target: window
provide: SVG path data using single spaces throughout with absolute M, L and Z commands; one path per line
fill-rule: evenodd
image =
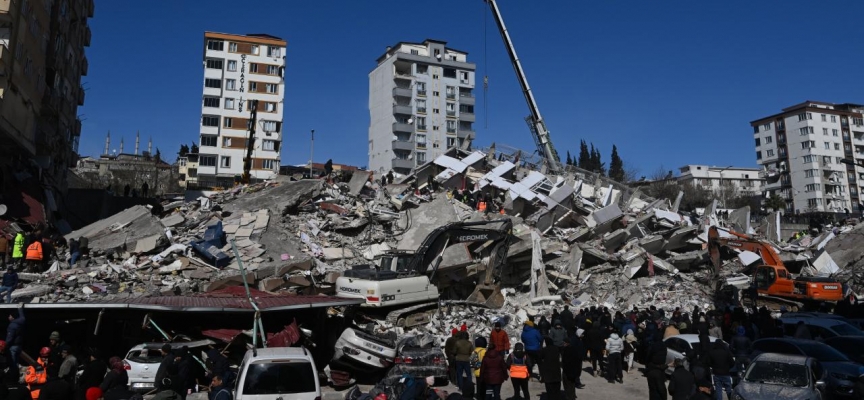
M 426 117 L 417 117 L 416 126 L 417 130 L 426 130 Z
M 237 71 L 237 61 L 235 60 L 228 60 L 227 65 L 227 70 L 233 72 Z
M 426 135 L 424 134 L 417 134 L 416 137 L 416 147 L 419 149 L 426 149 L 427 145 L 426 140 Z
M 460 71 L 460 79 L 462 83 L 467 83 L 469 78 L 469 76 L 468 72 L 464 71 Z M 770 127 L 770 124 L 769 125 Z
M 432 128 L 433 131 L 439 131 L 439 126 L 437 125 L 433 125 Z
M 218 97 L 204 97 L 204 107 L 219 107 L 220 103 L 220 98 Z
M 456 131 L 456 121 L 454 120 L 448 120 L 446 121 L 447 125 L 447 133 L 455 133 Z
M 801 143 L 802 149 L 814 148 L 815 146 L 815 141 L 804 141 Z
M 836 129 L 832 129 L 832 136 L 837 137 L 838 137 L 838 130 Z
M 822 122 L 826 122 L 826 116 L 825 114 L 821 114 L 821 120 Z
M 252 92 L 257 92 L 258 87 L 258 83 L 253 81 L 250 81 L 249 86 L 249 90 Z
M 446 145 L 448 149 L 454 147 L 456 143 L 456 138 L 452 137 L 447 137 L 446 140 Z
M 416 164 L 419 165 L 424 164 L 426 161 L 426 153 L 424 152 L 417 152 L 416 155 Z
M 443 68 L 443 76 L 446 78 L 456 78 L 456 69 L 452 68 Z
M 446 89 L 446 97 L 449 99 L 455 99 L 456 91 L 455 87 L 451 86 L 447 86 Z
M 807 178 L 811 178 L 815 176 L 817 170 L 813 169 L 803 171 L 805 172 L 805 177 Z
M 281 48 L 279 47 L 269 46 L 267 52 L 267 56 L 269 57 L 278 58 L 276 57 L 281 57 Z
M 767 131 L 771 129 L 771 124 L 770 122 L 763 125 L 763 131 Z
M 773 157 L 774 155 L 774 150 L 769 149 L 769 150 L 766 151 L 766 157 Z
M 236 80 L 234 79 L 226 79 L 225 82 L 226 90 L 232 90 L 230 91 L 236 90 Z
M 798 114 L 798 121 L 812 120 L 812 114 L 810 113 L 800 113 L 802 114 Z M 832 115 L 832 119 L 834 118 Z
M 864 118 L 860 118 L 854 117 L 852 119 L 854 125 L 856 126 L 860 126 L 864 125 Z
M 773 142 L 773 138 L 772 136 L 769 136 L 765 137 L 765 143 L 768 144 L 772 143 Z M 460 112 L 461 110 L 461 105 L 460 107 Z
M 216 165 L 216 156 L 214 155 L 201 155 L 199 158 L 199 166 L 204 166 L 215 167 Z
M 455 116 L 455 103 L 448 103 L 450 102 L 446 103 L 446 114 L 449 116 Z
M 833 115 L 829 118 L 831 118 L 831 122 L 836 122 L 836 117 L 837 116 Z
M 840 144 L 838 143 L 834 143 L 834 150 L 838 150 L 839 152 L 840 148 Z
M 233 126 L 233 118 L 229 117 L 224 117 L 223 122 L 223 127 L 226 128 L 232 128 Z M 230 138 L 223 138 L 228 140 L 228 143 L 230 143 Z M 223 141 L 223 147 L 224 145 L 224 139 Z
M 761 160 L 762 158 L 762 156 L 761 151 L 757 151 L 756 154 L 756 156 L 757 160 Z
M 837 164 L 841 164 L 843 159 L 842 157 L 835 157 L 835 160 Z
M 438 91 L 433 91 L 433 96 L 436 97 L 440 96 L 440 92 Z
M 435 80 L 439 79 L 439 75 L 437 74 L 433 74 L 432 77 L 432 79 L 437 79 Z
M 206 62 L 206 68 L 211 69 L 216 69 L 221 70 L 223 67 L 223 60 L 219 59 L 207 59 Z
M 237 43 L 233 42 L 230 42 L 229 45 L 229 51 L 232 52 L 236 52 L 238 51 L 238 47 Z
M 416 66 L 417 74 L 428 74 L 428 65 L 422 64 L 417 64 Z
M 459 108 L 459 112 L 462 113 L 468 113 L 473 114 L 474 112 L 474 106 L 472 105 L 460 104 Z M 766 143 L 771 143 L 771 137 L 766 137 Z
M 232 98 L 226 98 L 224 104 L 225 109 L 233 109 L 234 107 L 234 99 Z
M 250 63 L 249 70 L 252 73 L 258 73 L 258 64 L 256 63 Z
M 808 207 L 812 208 L 816 208 L 819 202 L 819 199 L 815 198 L 811 198 L 813 199 L 808 199 Z
M 814 156 L 812 155 L 805 155 L 803 158 L 803 162 L 806 163 L 812 163 L 814 160 Z
M 415 55 L 419 55 L 419 50 L 415 49 L 411 49 L 410 52 L 410 54 Z
M 823 134 L 823 135 L 827 136 L 828 134 L 828 128 L 822 128 Z
M 266 92 L 269 93 L 274 94 L 278 93 L 278 85 L 274 84 L 268 84 L 270 83 L 266 84 Z
M 213 115 L 206 115 L 202 116 L 202 126 L 218 127 L 219 121 L 219 116 Z
M 440 114 L 440 109 L 438 108 L 433 108 L 433 114 Z
M 264 111 L 267 112 L 276 112 L 276 108 L 277 104 L 274 102 L 263 102 L 264 106 Z
M 257 45 L 252 45 L 251 48 L 251 54 L 255 55 L 259 55 L 259 46 Z
M 201 138 L 201 146 L 214 147 L 217 145 L 217 136 L 211 135 L 202 135 Z
M 209 78 L 205 79 L 205 87 L 208 88 L 221 88 L 221 80 L 217 79 L 212 79 Z
M 278 132 L 280 127 L 280 123 L 277 121 L 263 121 L 263 125 L 262 130 L 266 132 Z
M 814 133 L 813 128 L 814 127 L 809 127 L 805 127 L 799 128 L 799 131 L 800 135 L 805 135 Z
M 269 75 L 279 75 L 279 67 L 274 65 L 268 65 L 267 68 L 267 72 L 265 72 Z
M 417 95 L 420 96 L 425 96 L 426 94 L 426 86 L 425 82 L 418 82 L 416 85 Z
M 416 100 L 415 100 L 417 112 L 420 113 L 426 113 L 426 100 L 424 99 L 418 99 Z
M 224 41 L 214 40 L 208 40 L 207 47 L 208 50 L 221 51 L 223 51 L 224 47 Z
M 270 151 L 278 151 L 278 142 L 273 140 L 263 140 L 262 145 L 263 150 Z
M 824 142 L 823 144 L 825 149 L 828 150 L 832 149 L 831 148 L 831 146 L 830 142 Z
M 276 160 L 269 159 L 266 159 L 262 160 L 262 168 L 265 169 L 271 170 L 276 168 L 277 164 L 276 165 Z
M 832 162 L 832 158 L 829 156 L 823 156 L 822 159 L 822 163 L 825 164 L 831 164 Z
M 221 156 L 221 158 L 220 167 L 225 168 L 230 168 L 231 162 L 231 157 L 229 156 Z

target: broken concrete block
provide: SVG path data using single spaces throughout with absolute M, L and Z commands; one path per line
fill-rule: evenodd
M 204 284 L 202 288 L 204 292 L 210 292 L 227 287 L 234 286 L 243 285 L 243 275 L 239 274 L 238 275 L 234 275 L 223 278 Z M 250 284 L 254 284 L 255 280 L 255 272 L 247 272 L 246 275 L 247 282 Z
M 136 246 L 133 252 L 138 253 L 149 253 L 155 250 L 157 245 L 158 241 L 162 236 L 161 234 L 157 234 L 140 239 L 136 244 Z
M 253 228 L 249 227 L 242 227 L 235 232 L 235 237 L 240 238 L 247 238 L 251 236 L 253 232 Z
M 343 248 L 337 248 L 329 247 L 322 249 L 323 255 L 325 261 L 329 261 L 340 260 L 346 258 L 353 258 L 355 257 L 351 249 Z
M 160 221 L 164 226 L 168 227 L 172 227 L 184 223 L 185 219 L 182 214 L 178 213 L 174 213 L 164 218 Z

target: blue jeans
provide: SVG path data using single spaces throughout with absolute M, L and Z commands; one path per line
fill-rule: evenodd
M 723 400 L 723 391 L 725 391 L 728 399 L 732 400 L 732 380 L 731 376 L 727 376 L 713 375 L 714 386 L 715 392 L 715 400 Z
M 79 260 L 81 256 L 80 252 L 74 252 L 76 253 L 71 253 L 70 265 L 74 266 L 77 261 L 78 260 Z
M 14 345 L 9 347 L 13 365 L 18 366 L 22 365 L 19 362 L 20 358 L 20 354 L 22 350 L 21 346 L 16 346 Z
M 456 361 L 457 386 L 461 389 L 463 388 L 463 382 L 466 378 L 468 382 L 472 382 L 473 372 L 468 361 Z
M 5 292 L 5 303 L 11 303 L 11 295 L 15 288 L 15 287 L 0 286 L 0 296 L 4 295 Z
M 492 391 L 492 400 L 501 400 L 500 393 L 502 385 L 503 384 L 494 384 L 496 385 L 487 384 L 486 387 L 487 387 L 487 391 L 490 390 Z M 482 396 L 486 396 L 485 392 Z

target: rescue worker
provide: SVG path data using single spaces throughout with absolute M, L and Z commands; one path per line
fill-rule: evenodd
M 28 271 L 33 272 L 39 272 L 38 269 L 42 263 L 43 257 L 43 249 L 41 240 L 35 240 L 28 246 L 26 250 L 26 254 L 25 258 L 28 263 Z
M 25 236 L 23 232 L 19 232 L 15 235 L 12 251 L 12 259 L 13 263 L 17 265 L 21 265 L 21 263 L 24 258 L 24 252 Z
M 41 388 L 47 382 L 47 371 L 48 361 L 51 351 L 49 347 L 43 347 L 39 353 L 39 358 L 36 360 L 38 365 L 28 367 L 25 377 L 25 382 L 28 386 L 33 400 L 38 400 Z
M 510 349 L 510 340 L 507 332 L 503 330 L 500 322 L 496 322 L 493 329 L 490 334 L 490 338 L 489 342 L 495 345 L 496 349 L 501 352 L 502 356 L 506 356 Z

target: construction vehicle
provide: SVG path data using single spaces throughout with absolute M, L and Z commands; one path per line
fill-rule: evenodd
M 539 154 L 545 158 L 549 172 L 556 174 L 562 173 L 563 169 L 557 152 L 551 140 L 550 134 L 540 113 L 540 111 L 527 80 L 527 78 L 518 57 L 514 46 L 508 32 L 497 4 L 495 0 L 485 0 L 490 7 L 497 26 L 505 45 L 513 67 L 515 71 L 531 114 L 526 120 L 535 142 Z
M 843 299 L 842 284 L 830 278 L 818 277 L 795 277 L 785 268 L 784 264 L 776 250 L 768 243 L 737 232 L 712 226 L 708 233 L 708 244 L 710 257 L 714 271 L 715 282 L 720 282 L 719 275 L 721 265 L 720 248 L 724 247 L 754 252 L 760 255 L 764 264 L 758 265 L 751 281 L 751 289 L 755 289 L 759 297 L 768 303 L 797 306 L 809 303 L 828 302 L 835 302 Z M 721 235 L 720 230 L 730 235 L 726 237 Z
M 508 218 L 493 221 L 455 222 L 437 228 L 427 236 L 416 251 L 393 251 L 385 253 L 379 260 L 379 265 L 365 265 L 355 266 L 345 272 L 336 282 L 336 296 L 351 298 L 361 298 L 365 301 L 361 306 L 366 308 L 397 309 L 388 314 L 387 319 L 397 325 L 410 326 L 425 323 L 430 315 L 423 312 L 426 308 L 437 306 L 440 296 L 438 284 L 443 280 L 439 270 L 444 252 L 449 246 L 460 243 L 479 244 L 473 249 L 474 253 L 486 254 L 478 264 L 485 265 L 485 274 L 474 290 L 464 301 L 484 305 L 491 308 L 500 308 L 504 302 L 497 280 L 505 263 L 511 239 L 512 221 Z M 496 229 L 480 228 L 485 225 L 498 225 Z M 457 272 L 455 267 L 446 273 L 451 276 Z M 458 271 L 464 271 L 468 266 L 458 267 Z M 415 305 L 407 308 L 400 307 Z

